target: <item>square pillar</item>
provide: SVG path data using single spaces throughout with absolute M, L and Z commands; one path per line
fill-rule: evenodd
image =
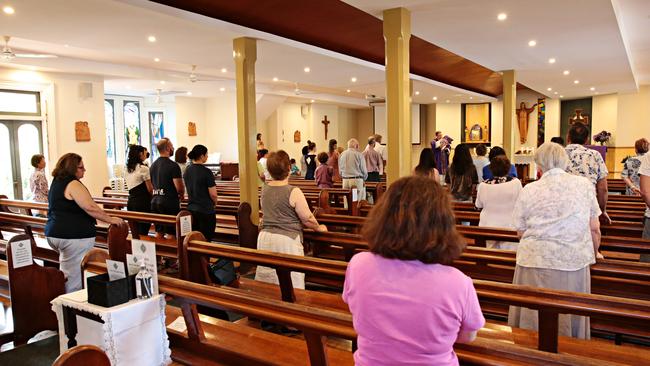
M 242 37 L 233 40 L 233 53 L 236 71 L 236 89 L 239 169 L 240 189 L 240 202 L 248 202 L 251 207 L 251 219 L 256 225 L 259 221 L 258 175 L 257 168 L 256 135 L 257 131 L 256 122 L 255 64 L 256 60 L 256 40 L 252 38 Z
M 514 70 L 502 71 L 503 89 L 503 147 L 509 159 L 512 161 L 515 150 L 515 132 L 518 128 L 516 114 L 516 75 Z
M 411 18 L 410 11 L 404 8 L 395 8 L 383 11 L 383 30 L 385 41 L 386 100 L 387 132 L 387 139 L 388 157 L 386 170 L 387 174 L 387 184 L 391 183 L 403 176 L 411 175 L 411 92 L 411 86 L 409 78 L 410 68 L 410 62 L 409 49 L 411 33 Z

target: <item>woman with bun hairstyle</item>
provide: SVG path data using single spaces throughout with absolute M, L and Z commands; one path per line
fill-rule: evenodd
M 214 236 L 216 225 L 215 207 L 217 203 L 217 191 L 214 176 L 211 170 L 204 166 L 208 156 L 208 151 L 205 146 L 200 144 L 194 146 L 187 156 L 193 162 L 187 168 L 183 176 L 187 191 L 188 197 L 188 209 L 192 215 L 192 227 L 203 234 L 208 242 Z
M 305 180 L 315 180 L 315 171 L 317 166 L 316 161 L 316 144 L 308 140 L 307 144 L 308 148 L 307 156 L 305 156 L 306 167 Z

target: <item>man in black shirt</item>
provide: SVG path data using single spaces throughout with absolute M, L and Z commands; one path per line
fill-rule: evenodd
M 179 165 L 170 159 L 174 152 L 174 148 L 171 141 L 167 138 L 163 138 L 157 142 L 156 146 L 159 152 L 160 156 L 152 165 L 150 169 L 151 180 L 153 187 L 153 195 L 151 203 L 151 209 L 153 213 L 176 215 L 180 210 L 180 199 L 184 197 L 184 186 Z M 158 237 L 164 234 L 175 235 L 175 227 L 163 227 L 157 224 L 156 229 Z

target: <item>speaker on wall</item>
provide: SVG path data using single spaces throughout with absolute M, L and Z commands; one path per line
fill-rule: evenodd
M 85 99 L 92 98 L 93 94 L 92 85 L 92 83 L 86 82 L 81 82 L 83 83 L 79 83 L 79 96 L 81 99 Z

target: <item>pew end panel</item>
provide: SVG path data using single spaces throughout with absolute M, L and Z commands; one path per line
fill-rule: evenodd
M 13 312 L 14 332 L 14 344 L 25 344 L 27 340 L 43 330 L 58 330 L 58 322 L 55 314 L 51 310 L 50 301 L 65 293 L 65 280 L 63 272 L 55 268 L 39 266 L 32 258 L 32 264 L 14 269 L 11 247 L 19 242 L 28 240 L 33 254 L 36 247 L 34 239 L 27 235 L 16 235 L 9 240 L 6 253 L 9 276 L 9 286 Z

